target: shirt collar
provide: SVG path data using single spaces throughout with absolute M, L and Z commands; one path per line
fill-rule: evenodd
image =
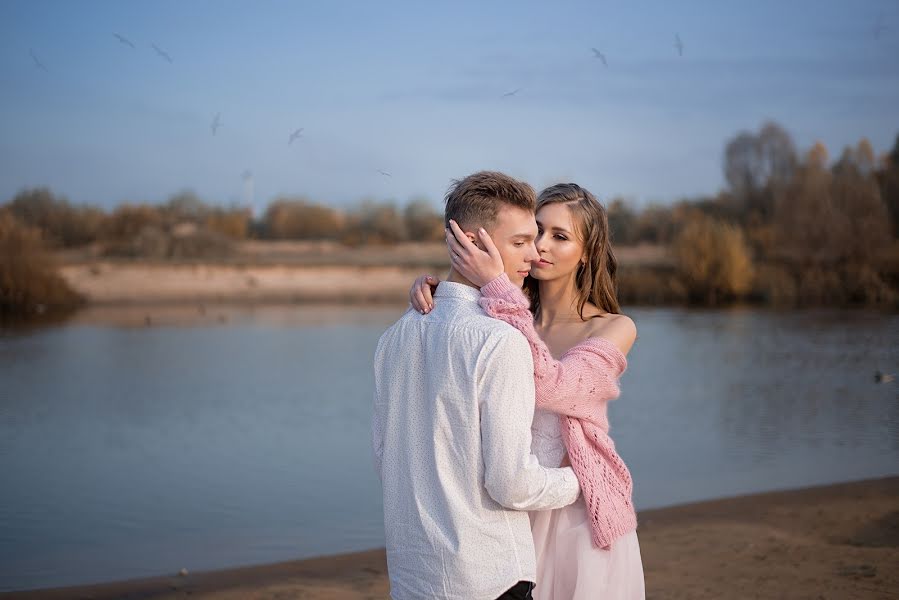
M 442 297 L 455 298 L 463 300 L 477 302 L 480 297 L 480 292 L 477 288 L 461 283 L 443 281 L 439 283 L 434 295 L 435 298 Z

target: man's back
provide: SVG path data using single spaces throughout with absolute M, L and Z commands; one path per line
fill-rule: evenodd
M 529 346 L 521 334 L 506 324 L 486 316 L 477 304 L 478 290 L 461 284 L 442 283 L 435 294 L 436 307 L 428 316 L 409 311 L 381 337 L 375 357 L 376 390 L 373 429 L 375 453 L 384 489 L 384 515 L 391 588 L 393 598 L 494 598 L 520 580 L 533 580 L 535 572 L 533 545 L 527 515 L 523 510 L 553 508 L 571 503 L 577 496 L 577 484 L 570 470 L 543 469 L 530 454 L 530 434 L 534 397 L 533 368 Z

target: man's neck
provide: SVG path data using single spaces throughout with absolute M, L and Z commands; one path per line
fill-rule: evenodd
M 448 282 L 459 283 L 476 289 L 480 289 L 476 285 L 451 268 L 450 272 L 446 280 Z

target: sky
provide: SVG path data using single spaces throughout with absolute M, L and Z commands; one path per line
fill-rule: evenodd
M 257 212 L 278 196 L 298 196 L 344 208 L 368 199 L 403 202 L 423 197 L 439 208 L 449 182 L 481 169 L 502 170 L 539 188 L 561 181 L 575 181 L 605 200 L 623 196 L 639 206 L 716 193 L 725 186 L 721 158 L 727 141 L 742 130 L 757 131 L 767 119 L 781 123 L 803 151 L 820 139 L 834 156 L 866 136 L 879 154 L 891 148 L 899 131 L 899 3 L 895 0 L 830 1 L 576 2 L 318 2 L 166 0 L 90 1 L 1 0 L 0 5 L 0 203 L 27 187 L 45 186 L 74 202 L 109 208 L 123 202 L 158 202 L 187 189 L 214 205 L 252 205 Z M 301 128 L 302 136 L 288 144 L 291 132 Z M 590 49 L 602 51 L 607 66 Z M 211 132 L 217 114 L 222 125 Z

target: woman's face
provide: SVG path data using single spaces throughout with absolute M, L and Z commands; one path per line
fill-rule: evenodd
M 571 276 L 578 268 L 584 255 L 584 247 L 575 227 L 570 209 L 562 203 L 554 203 L 543 206 L 536 214 L 538 233 L 535 243 L 540 259 L 532 264 L 530 275 L 534 279 L 546 281 Z

